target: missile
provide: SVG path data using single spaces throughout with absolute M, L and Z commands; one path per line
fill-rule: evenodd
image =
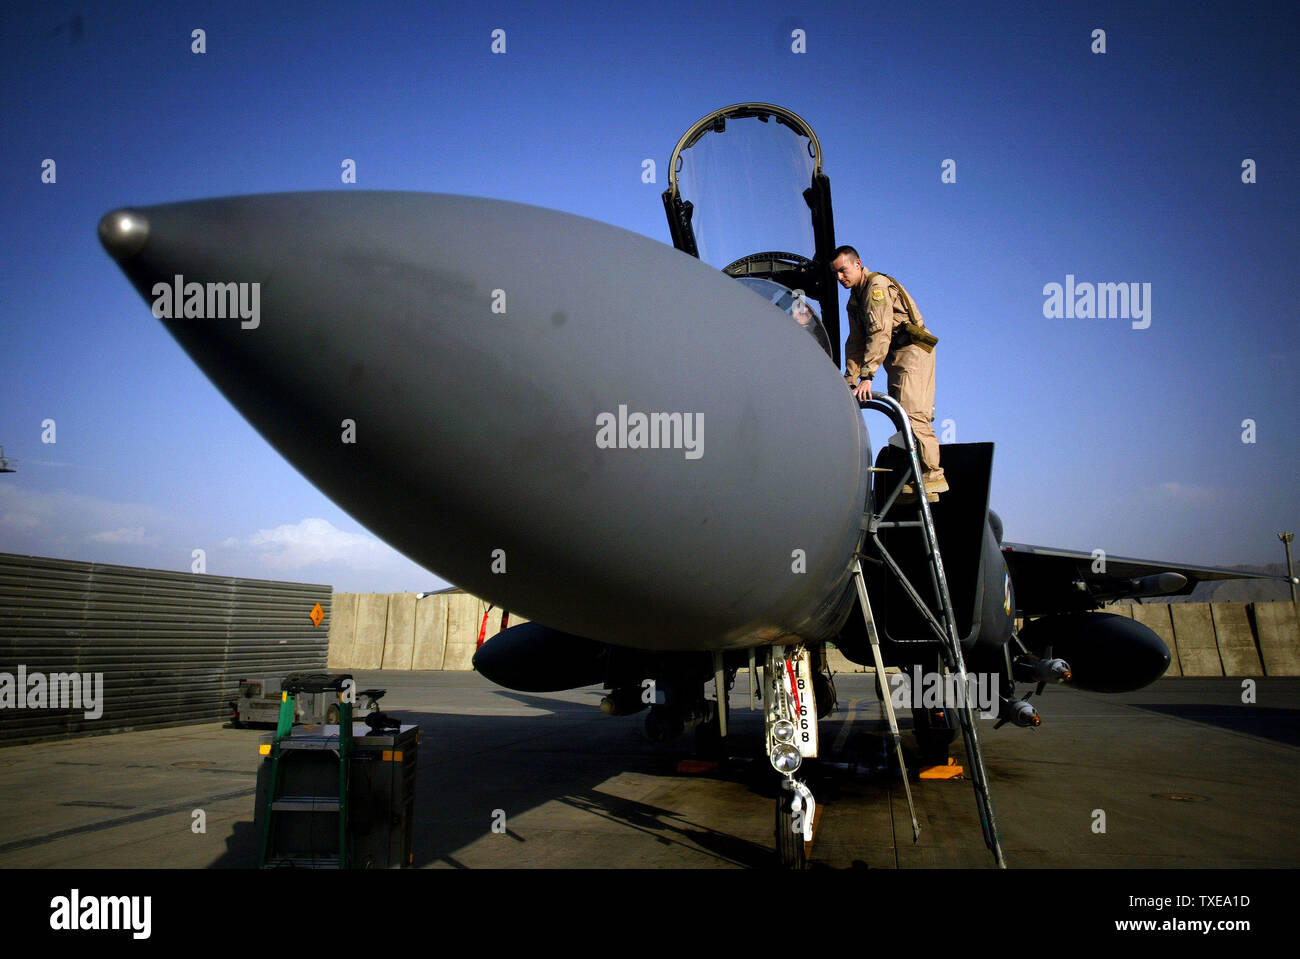
M 608 715 L 632 715 L 645 709 L 648 704 L 642 687 L 634 686 L 624 686 L 613 689 L 609 694 L 602 698 L 600 706 L 602 712 Z
M 1001 702 L 998 721 L 994 725 L 995 730 L 1009 722 L 1019 727 L 1028 728 L 1038 727 L 1041 723 L 1041 718 L 1033 705 L 1026 700 L 1019 700 L 1011 701 L 1004 698 Z
M 1016 679 L 1026 682 L 1038 684 L 1068 682 L 1071 678 L 1072 674 L 1068 664 L 1065 660 L 1058 658 L 1021 657 L 1013 663 Z
M 1105 585 L 1084 586 L 1084 591 L 1088 592 L 1093 600 L 1097 602 L 1109 601 L 1121 598 L 1136 598 L 1156 596 L 1174 595 L 1185 591 L 1189 581 L 1186 575 L 1173 571 L 1165 571 L 1155 574 L 1139 577 L 1117 579 Z
M 461 196 L 388 192 L 319 192 L 221 198 L 113 211 L 100 222 L 100 241 L 182 348 L 266 440 L 335 503 L 400 552 L 456 584 L 563 634 L 646 649 L 714 649 L 833 638 L 852 607 L 851 572 L 867 490 L 871 449 L 859 410 L 825 352 L 783 312 L 726 275 L 664 244 L 593 220 L 517 203 Z

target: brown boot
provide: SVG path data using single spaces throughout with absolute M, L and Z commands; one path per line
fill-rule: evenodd
M 938 502 L 939 493 L 948 491 L 950 488 L 942 469 L 927 471 L 924 475 L 923 485 L 927 491 L 927 502 Z M 903 484 L 898 500 L 900 504 L 916 503 L 918 497 L 912 483 Z
M 897 500 L 901 504 L 909 504 L 917 502 L 918 498 L 912 483 L 907 483 L 903 485 Z M 927 490 L 927 501 L 932 503 L 938 501 L 939 496 L 937 492 Z

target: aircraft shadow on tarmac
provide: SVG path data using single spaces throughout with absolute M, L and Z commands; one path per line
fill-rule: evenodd
M 677 762 L 693 756 L 691 733 L 666 745 L 649 741 L 641 727 L 645 716 L 605 717 L 589 705 L 500 690 L 497 695 L 526 707 L 546 711 L 552 716 L 472 716 L 414 711 L 394 711 L 403 721 L 420 723 L 422 734 L 414 851 L 415 866 L 441 861 L 460 866 L 454 852 L 489 834 L 493 810 L 506 810 L 509 821 L 551 800 L 651 836 L 666 844 L 689 844 L 722 859 L 746 866 L 776 866 L 774 850 L 692 821 L 680 811 L 600 792 L 599 785 L 626 773 L 668 778 L 677 775 Z M 732 752 L 751 752 L 762 743 L 749 730 L 737 728 Z M 737 770 L 716 773 L 719 778 L 733 778 Z M 465 750 L 464 743 L 488 744 Z
M 525 813 L 552 801 L 654 838 L 663 845 L 681 845 L 711 858 L 744 867 L 776 867 L 779 863 L 771 840 L 762 845 L 695 820 L 692 813 L 614 795 L 599 788 L 603 783 L 630 772 L 668 781 L 682 776 L 677 763 L 695 756 L 691 733 L 671 743 L 651 743 L 642 729 L 644 715 L 606 718 L 589 705 L 502 690 L 498 695 L 551 716 L 473 715 L 415 709 L 387 709 L 390 716 L 422 727 L 415 800 L 413 854 L 415 867 L 444 863 L 463 868 L 455 853 L 490 834 L 495 810 L 506 812 L 505 842 L 527 843 L 512 824 Z M 780 781 L 762 758 L 762 714 L 733 707 L 727 755 L 716 768 L 686 778 L 715 780 L 743 785 L 752 796 L 756 814 L 769 817 Z M 881 738 L 864 728 L 851 737 L 827 764 L 814 764 L 808 771 L 829 802 L 837 798 L 837 782 L 847 775 L 880 783 L 886 790 L 897 779 L 884 764 Z M 212 868 L 251 868 L 256 860 L 257 840 L 250 801 L 247 819 L 234 823 L 225 851 Z M 636 862 L 601 861 L 590 866 L 636 866 Z M 545 865 L 530 854 L 528 865 Z
M 1134 708 L 1148 710 L 1177 718 L 1219 727 L 1236 732 L 1267 739 L 1290 746 L 1300 746 L 1300 710 L 1263 706 L 1254 704 L 1232 705 L 1147 703 L 1129 703 Z

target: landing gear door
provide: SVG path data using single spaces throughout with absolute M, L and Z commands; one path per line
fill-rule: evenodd
M 813 690 L 811 655 L 808 649 L 802 647 L 797 651 L 778 647 L 768 661 L 772 668 L 765 668 L 764 681 L 765 737 L 765 750 L 770 756 L 774 745 L 773 729 L 782 719 L 794 723 L 793 743 L 803 758 L 815 758 L 818 754 L 818 727 L 816 705 Z

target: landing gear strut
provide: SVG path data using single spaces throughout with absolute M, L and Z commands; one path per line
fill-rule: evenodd
M 810 653 L 803 647 L 767 647 L 764 662 L 764 685 L 765 744 L 772 767 L 784 777 L 777 799 L 775 823 L 776 848 L 781 864 L 787 868 L 802 869 L 806 866 L 806 843 L 811 843 L 815 809 L 815 801 L 807 785 L 794 777 L 805 758 L 816 758 L 818 745 L 817 713 Z

